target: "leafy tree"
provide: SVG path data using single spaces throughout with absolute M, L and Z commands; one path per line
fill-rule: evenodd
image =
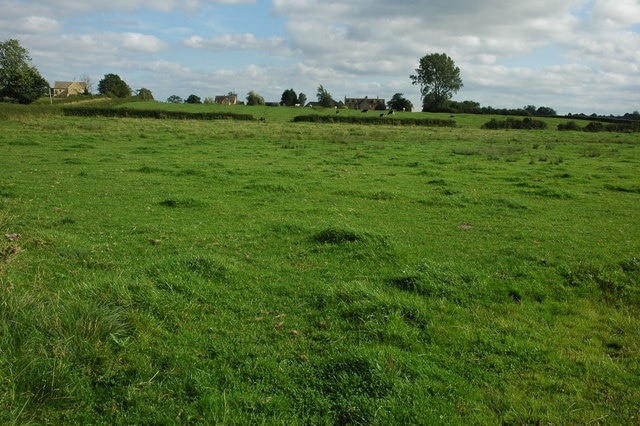
M 136 95 L 139 99 L 147 101 L 154 100 L 151 90 L 150 90 L 146 88 L 142 88 L 138 90 Z
M 335 105 L 335 101 L 333 99 L 331 95 L 323 86 L 324 85 L 319 85 L 318 89 L 317 90 L 317 98 L 320 105 L 324 107 L 332 107 Z
M 183 100 L 180 96 L 176 95 L 172 95 L 167 98 L 167 102 L 170 103 L 182 103 L 183 101 Z
M 460 75 L 460 70 L 449 56 L 444 53 L 435 53 L 426 55 L 421 58 L 415 75 L 410 75 L 413 85 L 419 85 L 423 103 L 423 111 L 435 111 L 443 108 L 445 104 L 463 85 Z
M 632 113 L 625 113 L 623 117 L 624 118 L 630 120 L 640 120 L 640 112 L 636 110 Z
M 408 99 L 404 98 L 402 93 L 397 93 L 387 102 L 388 108 L 401 111 L 407 111 L 411 112 L 413 107 L 412 103 Z
M 0 42 L 0 99 L 7 98 L 22 104 L 28 104 L 47 94 L 50 89 L 48 83 L 41 75 L 35 67 L 30 65 L 31 59 L 27 50 L 21 46 L 17 39 L 10 39 L 4 42 Z
M 247 105 L 265 105 L 265 101 L 263 97 L 255 92 L 254 91 L 250 91 L 247 95 Z
M 198 104 L 202 103 L 200 97 L 194 94 L 192 94 L 188 96 L 188 98 L 183 102 L 187 103 L 192 104 Z
M 298 98 L 297 103 L 302 106 L 303 106 L 306 104 L 307 98 L 306 94 L 305 94 L 301 92 L 301 93 L 298 94 Z
M 293 89 L 289 89 L 284 91 L 281 97 L 281 104 L 287 106 L 294 106 L 297 102 L 298 97 L 296 93 Z
M 203 103 L 208 105 L 213 104 L 215 103 L 214 98 L 210 97 L 205 97 L 203 101 Z
M 535 115 L 536 111 L 536 107 L 533 105 L 527 105 L 522 109 L 530 115 Z
M 93 83 L 89 75 L 84 75 L 80 77 L 80 81 L 85 83 L 86 86 L 85 93 L 83 94 L 87 95 L 91 94 L 93 91 Z
M 98 87 L 98 92 L 103 95 L 111 97 L 123 98 L 131 96 L 131 90 L 127 83 L 122 80 L 118 75 L 111 73 L 105 74 L 104 78 L 99 82 Z
M 557 115 L 556 111 L 552 108 L 551 107 L 541 106 L 535 111 L 535 115 L 540 116 L 553 116 Z

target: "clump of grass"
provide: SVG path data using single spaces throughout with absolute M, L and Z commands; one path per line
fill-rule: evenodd
M 164 200 L 159 203 L 161 206 L 173 208 L 189 208 L 200 207 L 205 204 L 201 201 L 197 200 L 193 198 L 170 198 L 165 200 Z
M 476 277 L 472 274 L 452 269 L 446 265 L 441 265 L 429 263 L 423 263 L 407 270 L 401 275 L 389 278 L 387 281 L 388 284 L 400 290 L 425 296 L 437 298 L 445 300 L 450 300 L 456 303 L 463 303 L 469 299 L 471 293 L 475 292 L 473 287 L 477 284 Z
M 364 237 L 356 232 L 351 230 L 332 227 L 329 227 L 315 234 L 312 238 L 312 240 L 318 243 L 327 244 L 340 244 L 356 242 L 363 241 Z

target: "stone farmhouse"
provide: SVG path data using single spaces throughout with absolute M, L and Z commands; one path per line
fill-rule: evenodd
M 369 97 L 361 98 L 349 98 L 345 97 L 344 105 L 350 109 L 369 110 L 374 110 L 378 108 L 384 109 L 386 108 L 386 104 L 384 99 L 376 98 L 367 98 Z
M 214 102 L 215 104 L 228 105 L 237 105 L 238 103 L 238 99 L 237 95 L 233 94 L 234 95 L 225 95 L 215 96 Z
M 87 93 L 87 86 L 86 82 L 68 81 L 55 81 L 53 89 L 53 96 L 58 97 L 65 97 Z

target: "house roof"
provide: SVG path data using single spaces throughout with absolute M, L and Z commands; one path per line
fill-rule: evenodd
M 86 82 L 70 81 L 55 81 L 54 84 L 54 88 L 57 89 L 65 89 L 69 88 L 73 83 L 77 84 L 81 86 L 86 86 Z
M 69 87 L 73 82 L 71 81 L 55 81 L 54 86 L 54 88 L 59 89 L 65 89 Z

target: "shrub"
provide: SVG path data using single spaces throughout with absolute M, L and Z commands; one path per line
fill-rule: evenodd
M 587 124 L 587 125 L 584 129 L 585 131 L 592 132 L 599 132 L 604 130 L 604 124 L 600 122 L 591 122 Z
M 251 121 L 256 119 L 252 115 L 246 114 L 240 114 L 229 112 L 197 112 L 179 111 L 157 110 L 145 110 L 121 108 L 79 107 L 68 107 L 63 109 L 63 114 L 69 116 L 80 116 L 89 117 L 93 116 L 116 117 L 143 118 L 172 119 L 185 119 L 208 120 L 225 119 Z
M 557 129 L 560 131 L 579 131 L 583 129 L 575 122 L 573 121 L 569 121 L 571 122 L 562 123 L 558 124 Z
M 405 118 L 399 119 L 384 117 L 368 117 L 333 115 L 324 115 L 313 114 L 309 115 L 303 115 L 294 117 L 293 122 L 333 123 L 365 124 L 402 125 L 409 125 L 435 127 L 456 127 L 456 122 L 453 120 L 429 119 L 423 118 Z
M 482 125 L 482 129 L 498 130 L 499 129 L 515 129 L 538 130 L 543 130 L 547 128 L 547 123 L 543 121 L 526 117 L 519 120 L 518 119 L 510 118 L 503 120 L 492 119 L 488 122 Z

